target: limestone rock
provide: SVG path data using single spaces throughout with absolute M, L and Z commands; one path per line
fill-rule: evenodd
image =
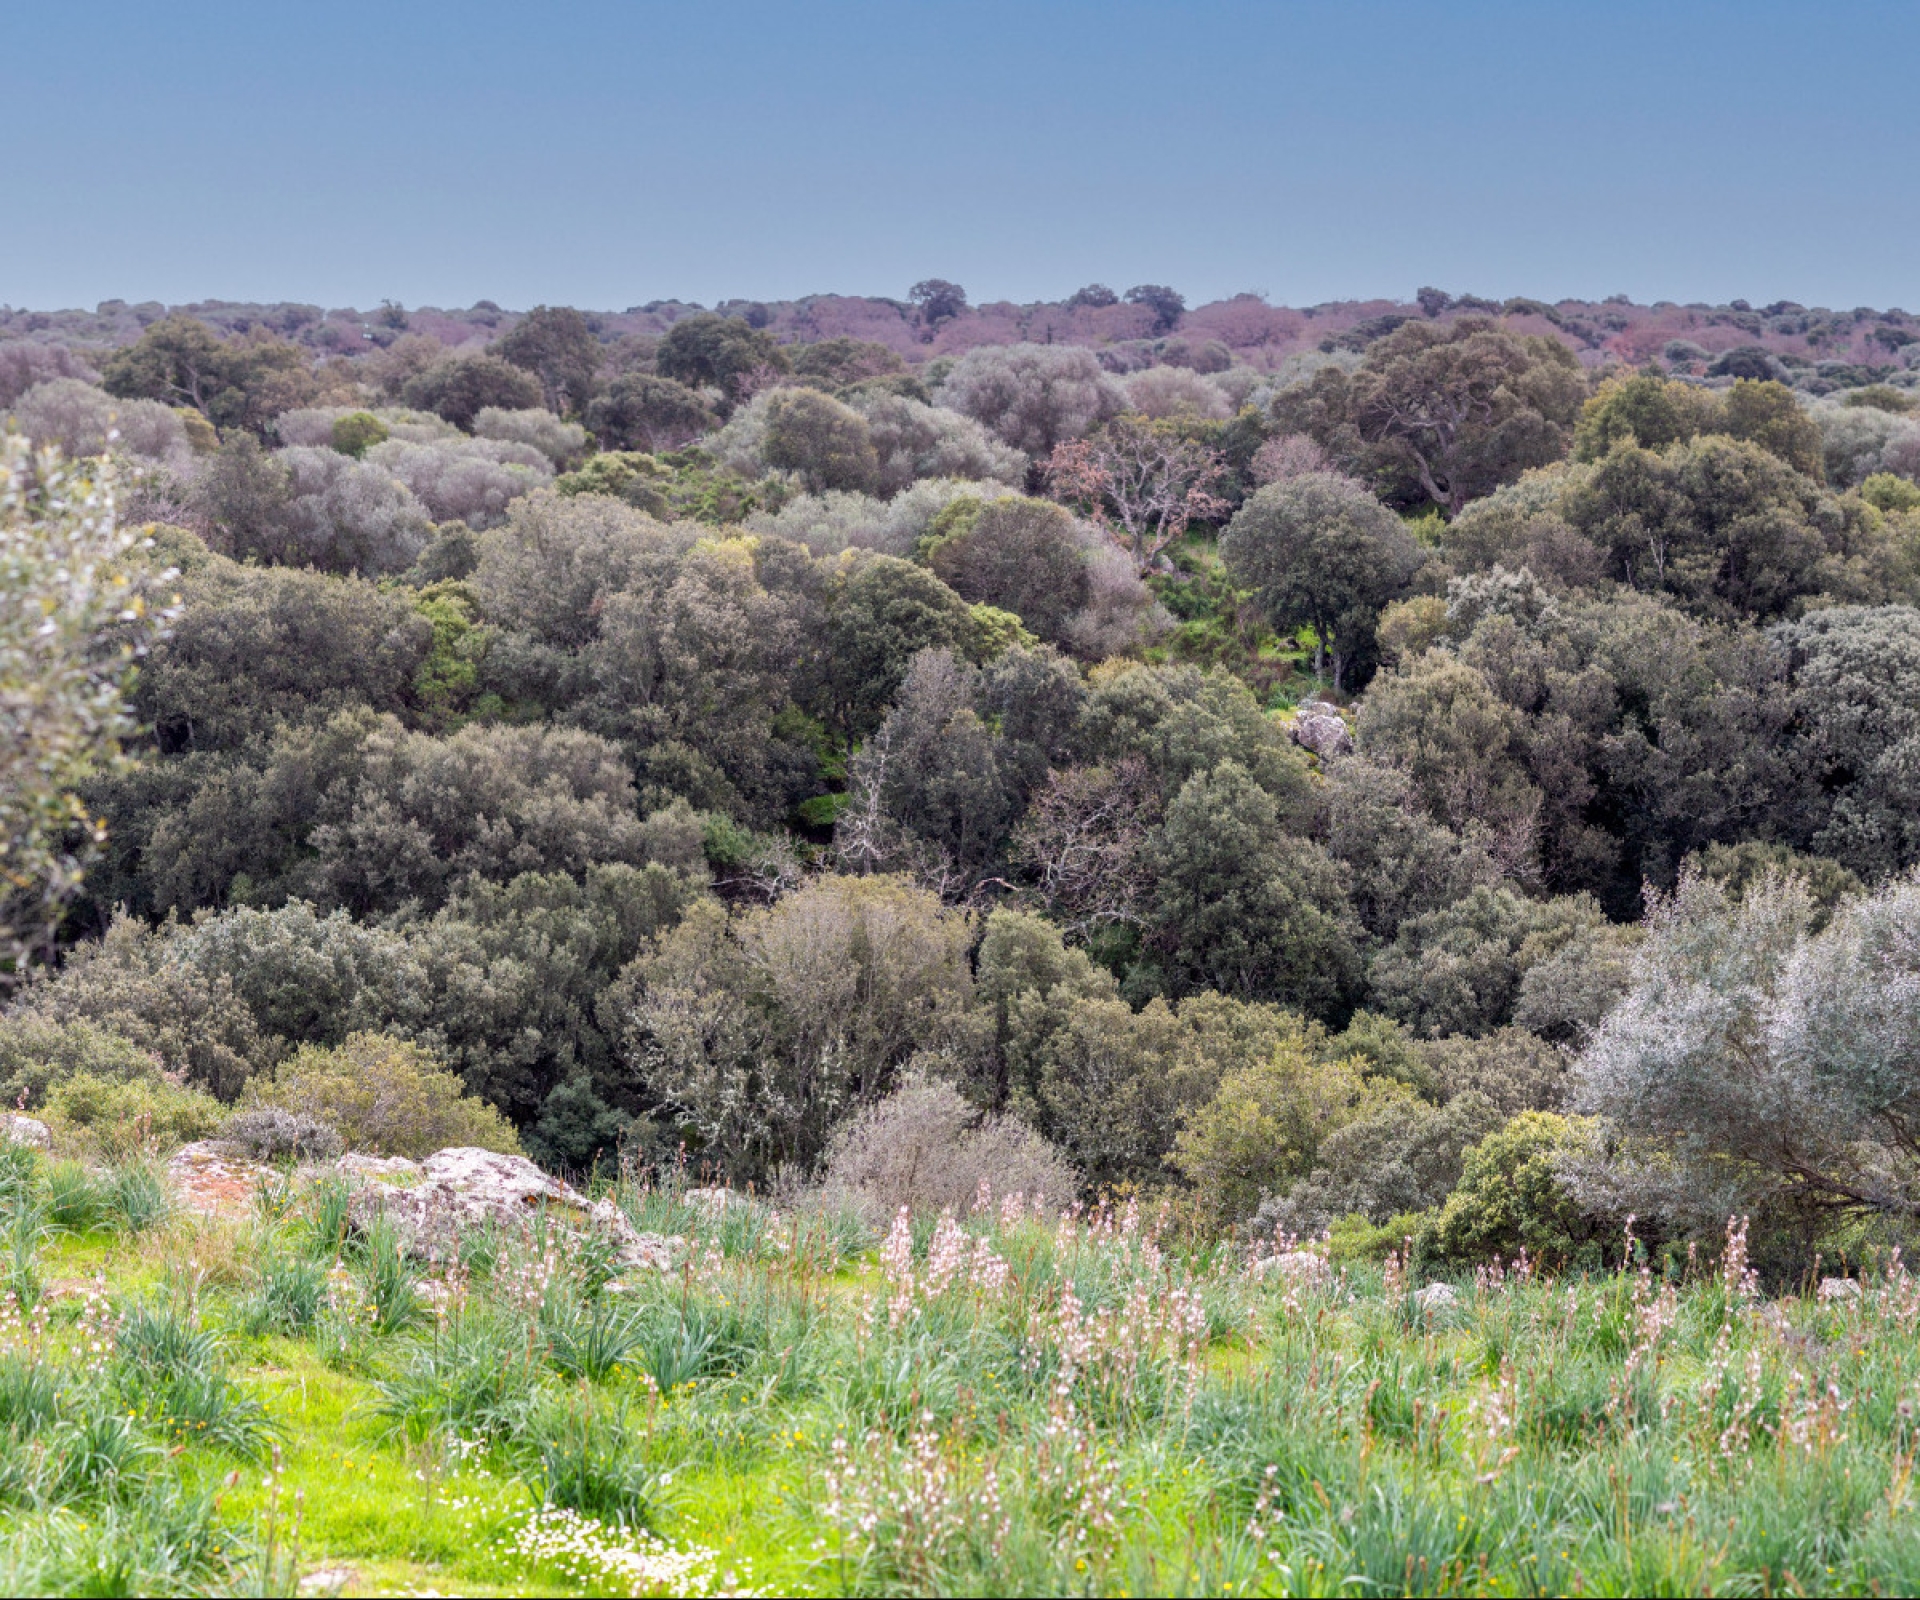
M 1356 747 L 1345 720 L 1336 708 L 1324 702 L 1307 702 L 1296 708 L 1289 735 L 1293 742 L 1323 758 L 1351 753 Z
M 664 1238 L 640 1233 L 610 1200 L 592 1204 L 574 1188 L 547 1174 L 526 1158 L 466 1146 L 437 1151 L 418 1166 L 419 1182 L 409 1187 L 391 1187 L 376 1180 L 356 1189 L 349 1204 L 354 1220 L 363 1227 L 382 1213 L 407 1234 L 413 1255 L 453 1255 L 462 1233 L 490 1222 L 516 1222 L 544 1208 L 602 1232 L 615 1242 L 623 1266 L 667 1271 L 671 1264 L 671 1250 Z
M 337 1165 L 340 1171 L 347 1174 L 378 1178 L 394 1178 L 409 1179 L 418 1178 L 422 1172 L 420 1164 L 402 1157 L 384 1158 L 357 1152 L 349 1152 L 339 1158 Z
M 1862 1295 L 1861 1284 L 1856 1280 L 1844 1277 L 1823 1277 L 1818 1287 L 1817 1295 L 1818 1301 L 1830 1303 L 1860 1300 Z
M 1270 1277 L 1282 1278 L 1291 1283 L 1316 1288 L 1331 1278 L 1331 1269 L 1325 1258 L 1311 1251 L 1293 1250 L 1258 1258 L 1250 1266 L 1250 1273 L 1255 1279 L 1264 1281 Z
M 218 1139 L 198 1141 L 184 1145 L 171 1156 L 166 1168 L 169 1184 L 184 1209 L 206 1217 L 250 1208 L 261 1179 L 269 1174 L 269 1168 L 244 1156 L 235 1145 Z
M 51 1148 L 51 1134 L 47 1124 L 35 1118 L 17 1114 L 7 1114 L 7 1138 L 9 1143 L 26 1145 L 45 1150 Z
M 1414 1294 L 1413 1299 L 1420 1310 L 1429 1314 L 1436 1314 L 1453 1308 L 1458 1302 L 1458 1294 L 1449 1284 L 1438 1282 L 1428 1285 Z

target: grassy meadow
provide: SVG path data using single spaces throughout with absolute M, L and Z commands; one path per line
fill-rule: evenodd
M 1297 1255 L 1262 1275 L 1226 1245 L 1190 1250 L 1136 1208 L 1043 1220 L 1009 1197 L 961 1219 L 903 1218 L 879 1241 L 851 1218 L 693 1205 L 674 1187 L 615 1186 L 635 1223 L 688 1241 L 678 1273 L 619 1276 L 604 1246 L 545 1217 L 467 1237 L 456 1261 L 411 1263 L 385 1228 L 351 1232 L 338 1179 L 263 1185 L 251 1215 L 199 1219 L 170 1209 L 150 1167 L 88 1171 L 14 1148 L 4 1152 L 6 1312 L 0 1332 L 0 1579 L 11 1592 L 1400 1594 L 1911 1592 L 1920 1582 L 1920 1525 L 1911 1491 L 1920 1389 L 1920 1285 L 1894 1261 L 1848 1297 L 1761 1299 L 1734 1250 L 1677 1282 L 1638 1269 L 1583 1280 L 1486 1268 L 1445 1294 L 1412 1285 L 1396 1260 L 1336 1270 Z

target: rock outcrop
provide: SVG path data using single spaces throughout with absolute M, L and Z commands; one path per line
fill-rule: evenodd
M 407 1235 L 410 1252 L 421 1256 L 454 1254 L 462 1233 L 489 1223 L 519 1223 L 544 1207 L 603 1233 L 615 1243 L 623 1267 L 669 1271 L 672 1264 L 671 1242 L 661 1236 L 639 1233 L 611 1200 L 594 1202 L 523 1157 L 459 1146 L 434 1153 L 410 1173 L 383 1162 L 379 1174 L 368 1173 L 364 1160 L 358 1169 L 372 1179 L 355 1189 L 349 1205 L 352 1217 L 363 1227 L 382 1214 Z
M 1297 744 L 1323 759 L 1351 753 L 1356 748 L 1346 722 L 1336 707 L 1324 702 L 1310 701 L 1297 706 L 1288 736 Z
M 9 1143 L 26 1145 L 44 1150 L 51 1148 L 51 1133 L 47 1124 L 38 1119 L 18 1114 L 8 1114 L 6 1120 L 6 1138 Z

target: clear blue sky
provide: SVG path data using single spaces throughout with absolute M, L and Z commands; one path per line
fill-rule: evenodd
M 1251 288 L 1285 302 L 1408 294 L 1420 283 L 1480 293 L 1920 306 L 1920 4 L 1818 3 L 1222 3 L 728 3 L 216 4 L 109 4 L 12 7 L 4 30 L 7 179 L 0 221 L 0 302 L 44 308 L 144 299 L 301 299 L 329 306 L 547 302 L 613 309 L 653 299 L 785 298 L 819 291 L 896 294 L 929 274 L 959 280 L 976 300 L 1058 298 L 1087 281 L 1172 283 L 1194 302 Z

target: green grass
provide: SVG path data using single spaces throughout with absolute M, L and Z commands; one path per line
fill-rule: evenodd
M 909 1227 L 876 1250 L 846 1218 L 812 1223 L 736 1206 L 714 1215 L 674 1192 L 620 1192 L 633 1215 L 674 1222 L 691 1251 L 678 1273 L 608 1278 L 605 1255 L 541 1218 L 433 1271 L 405 1313 L 389 1240 L 343 1241 L 324 1190 L 268 1215 L 212 1224 L 108 1206 L 79 1229 L 47 1227 L 47 1172 L 38 1168 L 0 1202 L 43 1296 L 0 1327 L 0 1577 L 14 1592 L 279 1593 L 322 1568 L 354 1593 L 1154 1593 L 1207 1594 L 1901 1592 L 1920 1584 L 1920 1534 L 1910 1480 L 1920 1433 L 1920 1289 L 1903 1277 L 1870 1281 L 1860 1302 L 1730 1300 L 1721 1278 L 1460 1281 L 1457 1305 L 1429 1316 L 1411 1303 L 1393 1262 L 1310 1286 L 1250 1280 L 1231 1251 L 1182 1249 L 1113 1218 Z

